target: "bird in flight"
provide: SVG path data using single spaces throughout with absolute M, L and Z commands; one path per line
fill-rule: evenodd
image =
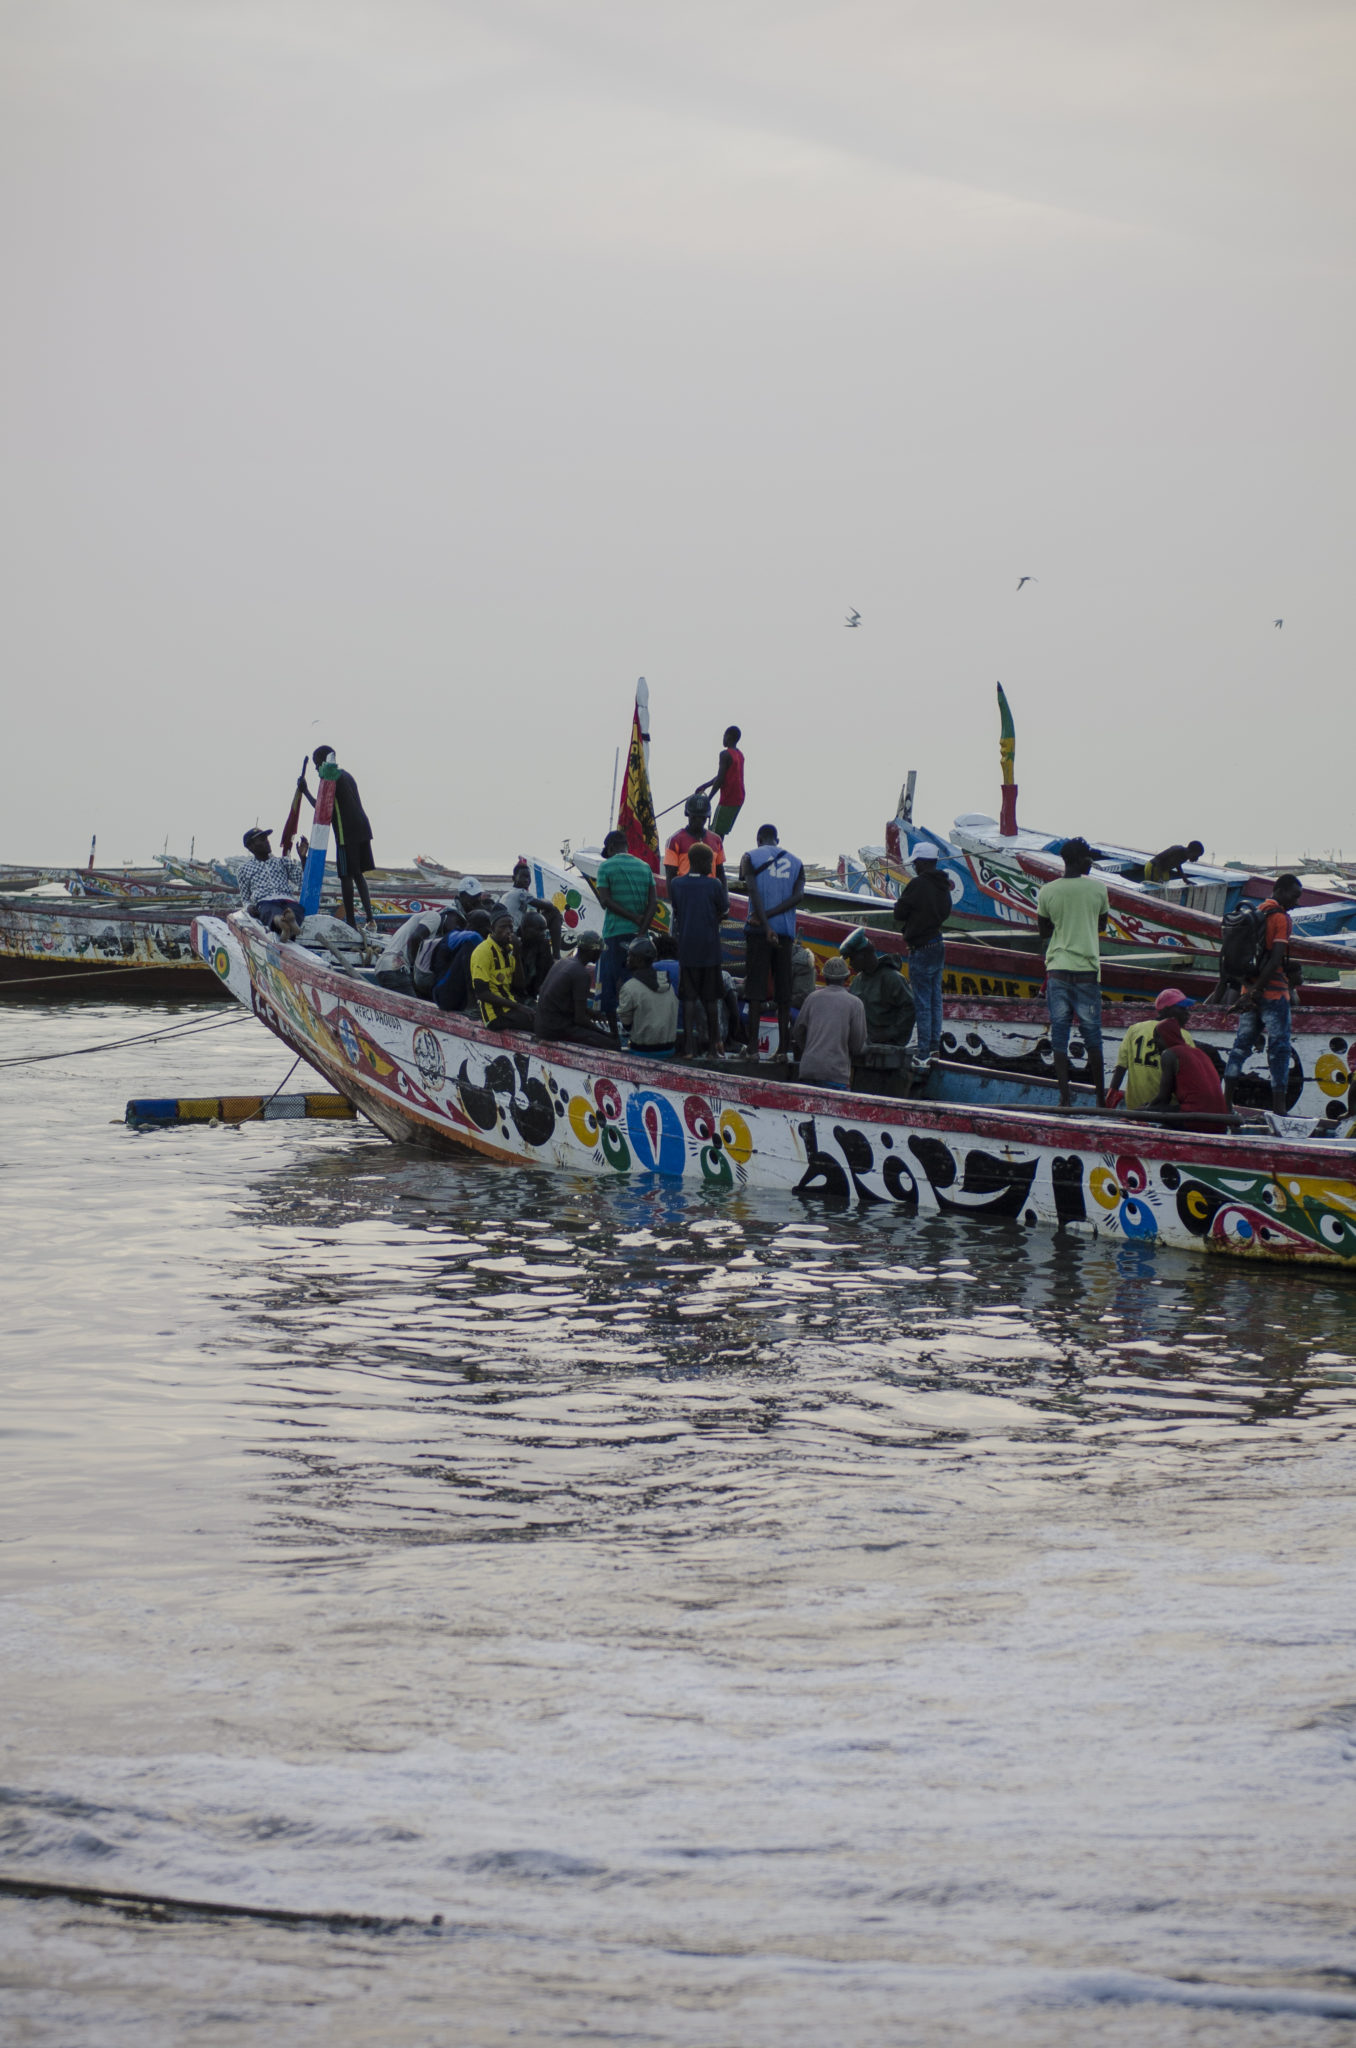
M 1026 582 L 1039 580 L 1031 576 L 1023 575 L 1020 579 L 1016 587 L 1019 592 Z
M 852 609 L 844 623 L 847 628 L 855 628 L 859 626 L 860 622 L 860 613 L 856 609 Z
M 1277 618 L 1274 622 L 1274 627 L 1278 629 L 1282 628 L 1284 623 L 1283 618 Z

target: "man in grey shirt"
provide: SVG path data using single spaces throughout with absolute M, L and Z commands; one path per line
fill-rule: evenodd
M 837 954 L 826 962 L 823 970 L 824 986 L 813 991 L 802 1004 L 792 1035 L 792 1047 L 799 1060 L 799 1079 L 805 1083 L 838 1090 L 850 1089 L 853 1057 L 862 1051 L 867 1041 L 866 1011 L 861 1001 L 847 989 L 848 963 Z

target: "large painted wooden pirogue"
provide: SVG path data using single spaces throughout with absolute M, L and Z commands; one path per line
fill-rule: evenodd
M 438 1138 L 501 1161 L 613 1176 L 663 1175 L 709 1190 L 755 1187 L 927 1213 L 1039 1223 L 1125 1241 L 1325 1264 L 1356 1273 L 1356 1145 L 1333 1139 L 1286 1144 L 1269 1138 L 1186 1134 L 1116 1116 L 1069 1118 L 1018 1109 L 983 1109 L 834 1091 L 536 1040 L 378 987 L 270 936 L 249 915 L 195 920 L 193 943 L 224 985 L 392 1139 Z

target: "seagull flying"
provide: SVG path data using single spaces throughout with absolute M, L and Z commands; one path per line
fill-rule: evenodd
M 1017 587 L 1018 592 L 1028 582 L 1038 580 L 1031 576 L 1024 575 L 1020 578 Z
M 1278 629 L 1282 628 L 1284 623 L 1283 618 L 1277 618 L 1274 622 L 1274 627 Z
M 844 623 L 847 628 L 855 628 L 859 626 L 860 622 L 860 613 L 856 609 L 852 609 Z

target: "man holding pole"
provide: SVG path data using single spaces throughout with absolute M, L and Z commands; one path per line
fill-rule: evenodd
M 340 881 L 345 920 L 356 929 L 354 894 L 356 885 L 368 925 L 375 922 L 366 876 L 375 866 L 372 848 L 372 827 L 363 806 L 355 779 L 347 770 L 339 769 L 335 777 L 334 820 L 336 831 L 336 868 Z M 316 748 L 311 757 L 318 772 L 334 757 L 334 747 L 323 745 Z M 297 786 L 314 808 L 317 800 L 307 788 L 304 770 Z

